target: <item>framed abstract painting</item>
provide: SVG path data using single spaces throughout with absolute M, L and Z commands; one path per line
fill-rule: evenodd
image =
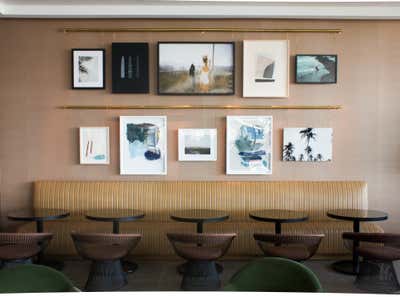
M 250 41 L 243 41 L 243 97 L 285 98 L 289 96 L 289 40 L 272 40 L 264 41 L 260 40 Z
M 261 175 L 272 174 L 272 137 L 273 125 L 272 116 L 227 116 L 226 162 L 226 174 L 232 174 Z
M 148 43 L 112 43 L 112 93 L 149 93 L 149 48 Z
M 105 49 L 72 49 L 72 89 L 105 89 Z
M 283 161 L 313 162 L 332 161 L 332 148 L 333 128 L 316 128 L 306 127 L 304 128 L 284 128 L 283 145 Z
M 120 175 L 167 175 L 167 116 L 120 116 Z
M 217 161 L 217 129 L 178 129 L 178 146 L 179 148 L 178 153 L 179 157 L 179 161 Z
M 109 127 L 82 127 L 79 129 L 80 139 L 80 164 L 110 164 L 110 154 L 109 131 Z
M 235 91 L 234 80 L 235 66 L 235 46 L 233 42 L 158 42 L 158 95 L 232 95 Z
M 296 55 L 295 60 L 295 82 L 299 84 L 335 84 L 337 81 L 337 65 L 338 59 L 337 55 Z

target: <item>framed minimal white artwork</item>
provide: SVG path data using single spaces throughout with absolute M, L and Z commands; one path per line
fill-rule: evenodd
M 167 175 L 167 116 L 120 116 L 120 175 Z
M 101 89 L 105 88 L 105 49 L 72 49 L 72 89 Z
M 272 133 L 273 129 L 272 116 L 227 116 L 227 121 L 226 160 L 226 170 L 227 174 L 242 174 L 263 175 L 272 173 Z
M 243 41 L 243 97 L 285 98 L 289 96 L 289 40 L 275 40 L 261 41 L 263 40 L 252 41 Z
M 178 145 L 179 161 L 217 161 L 217 129 L 178 129 Z
M 283 151 L 283 161 L 317 162 L 330 161 L 332 160 L 332 148 L 333 128 L 284 128 Z
M 80 164 L 110 164 L 110 153 L 109 134 L 109 127 L 82 127 L 79 129 L 80 133 Z

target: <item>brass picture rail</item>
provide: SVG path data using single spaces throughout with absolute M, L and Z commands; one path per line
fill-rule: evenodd
M 148 32 L 162 32 L 166 33 L 171 32 L 228 32 L 232 33 L 236 32 L 241 33 L 327 33 L 338 34 L 342 33 L 342 29 L 307 28 L 302 29 L 292 28 L 233 28 L 223 27 L 219 28 L 213 27 L 214 28 L 209 27 L 201 28 L 203 27 L 181 28 L 172 27 L 154 28 L 145 28 L 140 28 L 64 28 L 61 30 L 65 33 L 125 33 Z
M 147 109 L 156 110 L 189 110 L 191 109 L 196 110 L 200 109 L 241 110 L 286 110 L 290 109 L 307 110 L 337 110 L 342 109 L 342 105 L 65 105 L 59 107 L 60 109 L 77 110 L 143 110 Z

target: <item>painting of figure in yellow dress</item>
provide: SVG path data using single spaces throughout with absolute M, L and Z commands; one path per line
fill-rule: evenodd
M 234 43 L 226 42 L 207 43 L 159 42 L 158 47 L 158 93 L 161 95 L 229 95 L 234 94 Z

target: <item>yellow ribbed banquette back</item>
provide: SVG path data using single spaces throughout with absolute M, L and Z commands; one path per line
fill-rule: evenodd
M 232 182 L 220 181 L 161 181 L 157 182 L 147 181 L 130 181 L 126 182 L 104 181 L 95 182 L 87 181 L 37 181 L 34 188 L 34 208 L 54 208 L 70 210 L 72 214 L 81 215 L 88 209 L 100 209 L 109 208 L 114 209 L 131 208 L 143 210 L 146 214 L 146 220 L 153 220 L 162 221 L 169 220 L 170 211 L 181 209 L 197 209 L 201 208 L 225 210 L 230 214 L 231 220 L 236 221 L 248 220 L 248 211 L 262 209 L 287 209 L 307 211 L 310 215 L 310 220 L 327 220 L 326 213 L 327 209 L 342 208 L 368 208 L 367 201 L 367 186 L 365 182 L 355 181 L 275 181 L 261 182 L 239 181 Z

